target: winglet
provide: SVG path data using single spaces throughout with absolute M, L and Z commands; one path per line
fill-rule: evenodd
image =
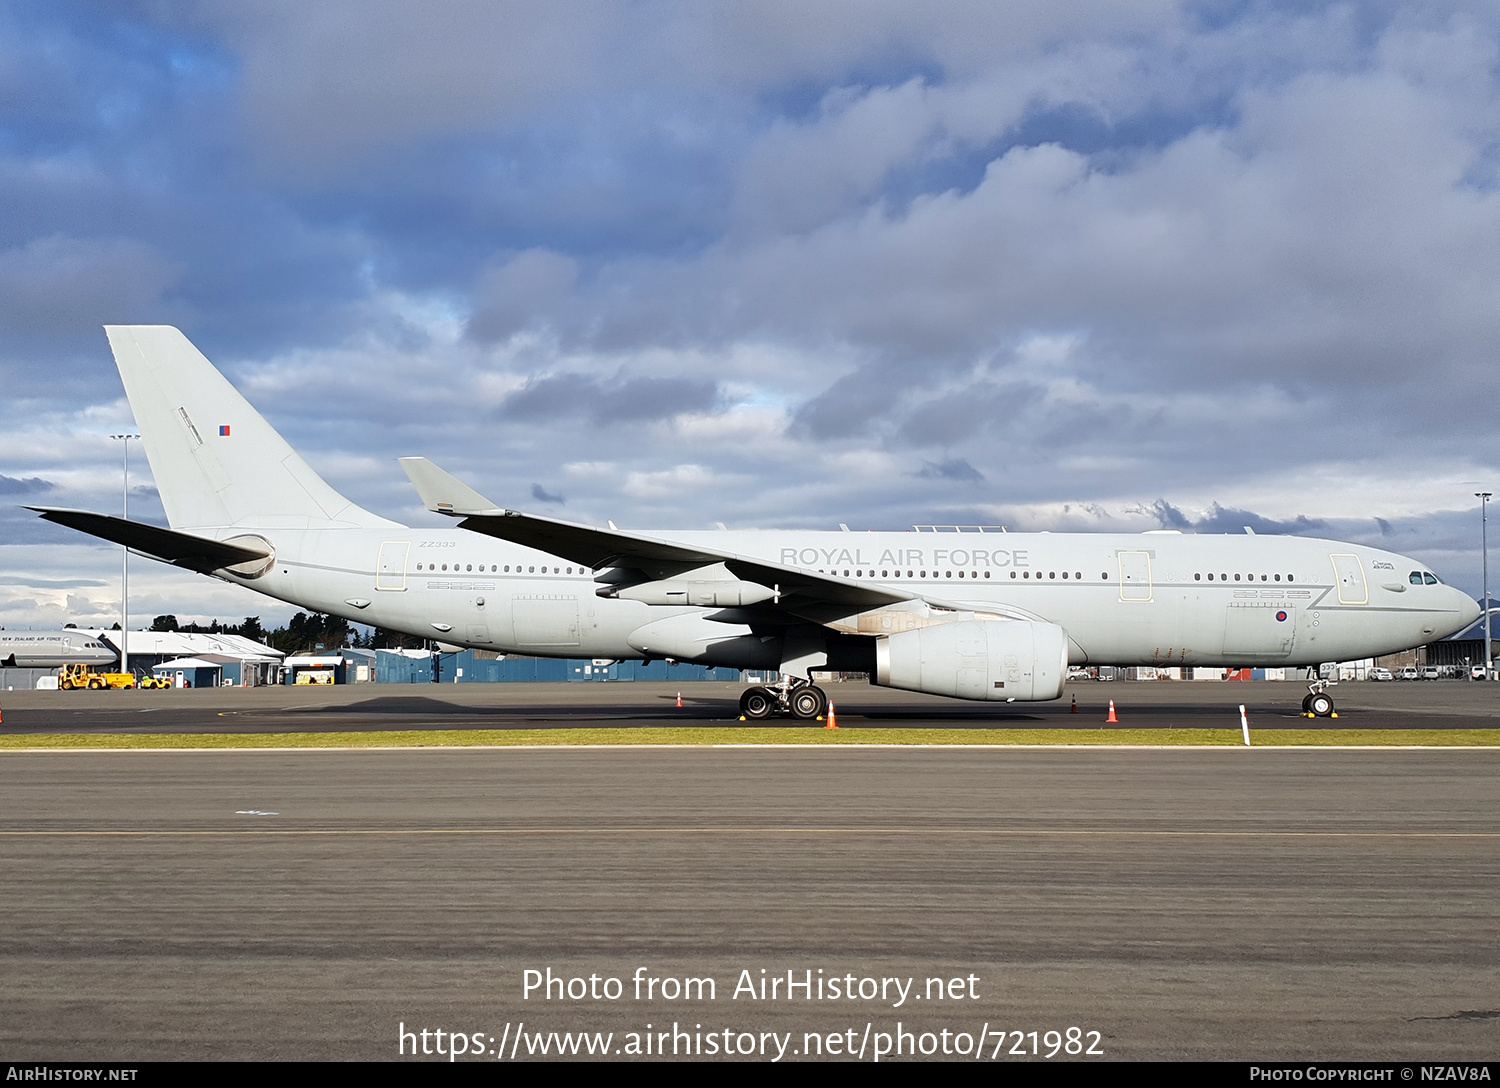
M 398 459 L 426 507 L 431 511 L 450 516 L 503 515 L 505 511 L 424 457 L 405 457 Z

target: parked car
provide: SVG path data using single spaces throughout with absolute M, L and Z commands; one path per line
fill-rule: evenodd
M 1416 680 L 1420 679 L 1420 670 L 1414 666 L 1405 666 L 1399 672 L 1397 678 L 1401 680 Z
M 1428 665 L 1422 668 L 1420 677 L 1424 680 L 1436 680 L 1441 678 L 1441 669 L 1437 666 Z
M 1386 668 L 1380 667 L 1373 667 L 1369 673 L 1369 679 L 1375 681 L 1390 681 L 1394 679 L 1392 672 Z
M 1484 665 L 1472 665 L 1469 671 L 1469 677 L 1473 680 L 1483 680 L 1486 678 L 1485 674 L 1486 670 Z

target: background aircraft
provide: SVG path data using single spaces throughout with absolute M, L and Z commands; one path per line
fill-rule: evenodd
M 169 562 L 305 607 L 449 643 L 538 656 L 664 658 L 783 673 L 777 688 L 751 687 L 740 701 L 746 716 L 821 716 L 827 697 L 808 678 L 817 669 L 867 672 L 877 684 L 967 699 L 1032 702 L 1060 697 L 1069 664 L 1158 665 L 1303 665 L 1389 653 L 1459 631 L 1478 615 L 1478 605 L 1411 559 L 1381 550 L 1302 537 L 949 532 L 855 533 L 788 531 L 634 532 L 585 526 L 500 508 L 422 457 L 402 461 L 429 510 L 461 520 L 456 528 L 411 528 L 361 509 L 323 481 L 177 329 L 166 326 L 110 326 L 107 332 L 172 529 L 82 511 L 31 506 L 47 518 Z M 1313 711 L 1332 713 L 1327 693 L 1313 692 Z
M 103 665 L 117 661 L 119 656 L 115 648 L 90 632 L 73 629 L 56 631 L 0 631 L 0 667 L 52 668 L 67 664 Z

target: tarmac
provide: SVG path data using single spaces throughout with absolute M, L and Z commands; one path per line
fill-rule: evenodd
M 679 683 L 530 683 L 312 686 L 141 691 L 0 691 L 0 734 L 44 733 L 321 732 L 440 729 L 560 728 L 735 724 L 742 684 L 714 682 Z M 1116 682 L 1069 683 L 1061 700 L 1048 703 L 971 703 L 876 687 L 863 682 L 825 684 L 843 724 L 871 728 L 1103 728 L 1110 700 L 1116 702 L 1120 728 L 1240 728 L 1238 706 L 1245 704 L 1253 728 L 1464 729 L 1500 727 L 1500 685 L 1465 681 L 1347 682 L 1331 688 L 1340 718 L 1308 720 L 1299 711 L 1308 685 L 1294 682 Z M 811 724 L 770 719 L 795 730 Z M 685 706 L 674 705 L 679 691 Z
M 13 1061 L 264 1059 L 448 1060 L 455 1032 L 465 1037 L 461 1060 L 539 1060 L 582 1031 L 615 1061 L 650 1042 L 672 1056 L 724 1060 L 704 1039 L 744 1060 L 859 1057 L 943 1058 L 994 1061 L 1154 1059 L 1469 1061 L 1499 1054 L 1500 750 L 688 748 L 0 752 L 0 1054 Z M 391 728 L 729 720 L 737 687 L 684 684 L 684 710 L 662 686 L 570 684 L 243 691 L 0 693 L 6 729 L 201 731 L 226 715 L 226 729 Z M 1091 727 L 1113 696 L 1125 725 L 1210 723 L 1247 703 L 1259 728 L 1282 712 L 1293 725 L 1300 684 L 1116 683 L 1079 691 Z M 1494 727 L 1493 688 L 1482 683 L 1340 684 L 1341 725 Z M 969 708 L 850 684 L 832 686 L 841 715 L 864 724 L 1067 724 L 1068 705 Z M 828 996 L 830 979 L 857 996 Z

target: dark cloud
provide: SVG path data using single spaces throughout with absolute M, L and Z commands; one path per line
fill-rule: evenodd
M 0 474 L 0 495 L 35 494 L 55 490 L 57 486 L 40 477 L 18 478 Z
M 455 1 L 419 9 L 389 0 L 316 4 L 24 2 L 0 6 L 0 425 L 9 438 L 0 491 L 66 479 L 67 504 L 114 510 L 119 460 L 91 437 L 129 424 L 99 324 L 124 320 L 178 323 L 342 491 L 394 517 L 426 518 L 389 462 L 393 447 L 430 454 L 522 501 L 530 480 L 559 480 L 576 515 L 672 525 L 715 516 L 742 526 L 852 523 L 1016 521 L 962 473 L 979 465 L 1017 508 L 1068 512 L 1073 527 L 1106 527 L 1076 511 L 1168 495 L 1174 503 L 1124 520 L 1201 531 L 1323 532 L 1420 550 L 1436 569 L 1477 570 L 1477 537 L 1443 514 L 1500 471 L 1500 442 L 1484 405 L 1500 323 L 1500 19 L 1486 7 L 1222 4 L 1211 13 L 1153 0 L 1007 6 L 969 1 L 715 5 Z M 1274 480 L 1295 481 L 1299 509 L 1349 512 L 1347 521 L 1248 512 Z M 76 539 L 47 524 L 0 514 L 0 540 Z M 712 513 L 649 481 L 718 480 Z M 1198 515 L 1187 498 L 1213 494 L 1224 504 Z M 1473 484 L 1444 481 L 1460 462 Z
M 500 418 L 538 424 L 580 417 L 599 425 L 648 421 L 667 418 L 686 412 L 705 411 L 715 404 L 718 394 L 717 384 L 710 379 L 616 377 L 602 380 L 583 374 L 562 374 L 535 379 L 507 398 L 498 413 Z
M 546 491 L 539 483 L 533 483 L 530 492 L 533 499 L 543 503 L 554 504 L 565 504 L 567 499 L 559 493 L 553 493 Z
M 1269 518 L 1246 510 L 1222 507 L 1215 501 L 1202 516 L 1192 518 L 1166 500 L 1159 499 L 1141 511 L 1156 517 L 1162 527 L 1200 533 L 1243 533 L 1246 527 L 1257 533 L 1280 535 L 1302 535 L 1327 531 L 1330 522 L 1301 515 L 1289 520 Z
M 984 479 L 984 475 L 963 459 L 950 459 L 939 462 L 924 461 L 922 469 L 916 474 L 920 477 L 931 479 L 944 479 L 976 483 Z

